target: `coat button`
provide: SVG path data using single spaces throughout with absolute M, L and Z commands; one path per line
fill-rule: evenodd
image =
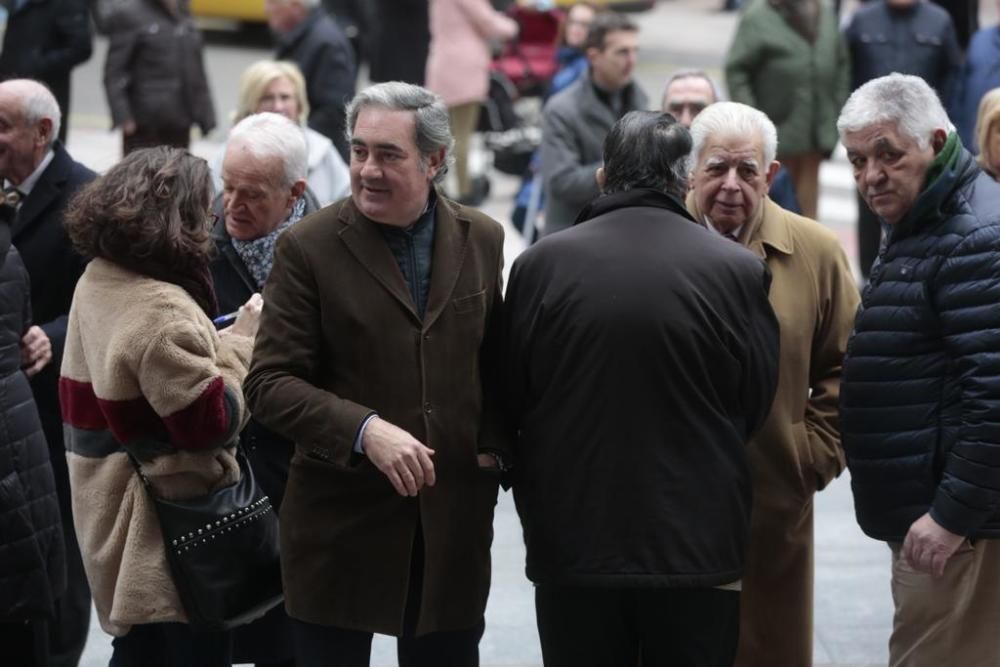
M 424 404 L 424 409 L 425 413 L 429 415 L 430 414 L 432 413 L 432 408 L 431 404 L 428 402 Z

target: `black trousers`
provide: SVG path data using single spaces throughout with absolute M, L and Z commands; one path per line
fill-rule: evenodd
M 216 632 L 194 632 L 189 625 L 180 623 L 155 623 L 133 626 L 126 635 L 112 639 L 113 652 L 109 667 L 232 667 L 231 647 L 231 635 L 228 631 Z
M 21 620 L 0 619 L 0 650 L 3 664 L 16 665 L 22 667 L 50 667 L 50 662 L 48 647 L 48 634 L 49 622 L 43 619 Z
M 570 587 L 540 585 L 536 589 L 537 622 L 545 667 L 607 667 L 613 665 L 641 665 L 645 667 L 731 667 L 736 654 L 739 625 L 739 592 L 714 589 L 616 588 Z
M 418 522 L 410 567 L 410 579 L 404 613 L 403 634 L 397 639 L 398 667 L 479 667 L 478 646 L 484 631 L 484 620 L 480 619 L 474 627 L 457 631 L 432 633 L 415 637 L 415 629 L 422 595 L 424 552 L 422 525 Z M 297 667 L 369 667 L 373 633 L 308 623 L 292 618 L 292 627 Z

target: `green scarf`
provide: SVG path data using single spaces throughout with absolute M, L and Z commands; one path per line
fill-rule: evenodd
M 935 158 L 928 169 L 924 186 L 923 191 L 928 190 L 933 183 L 949 168 L 953 166 L 959 156 L 961 149 L 961 145 L 957 133 L 953 131 L 948 134 L 945 144 L 941 151 Z

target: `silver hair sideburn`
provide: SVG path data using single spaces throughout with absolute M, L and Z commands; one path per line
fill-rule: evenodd
M 445 148 L 445 159 L 433 179 L 436 184 L 442 182 L 454 160 L 453 152 L 454 140 L 451 131 L 447 107 L 439 96 L 422 87 L 398 81 L 393 81 L 372 85 L 358 93 L 347 107 L 347 133 L 349 141 L 361 110 L 367 107 L 377 107 L 393 111 L 409 111 L 413 113 L 415 124 L 415 143 L 425 165 L 428 156 Z
M 836 125 L 842 141 L 847 132 L 857 132 L 874 125 L 886 122 L 896 123 L 899 132 L 915 141 L 922 151 L 928 147 L 935 129 L 944 129 L 950 132 L 954 129 L 935 91 L 920 77 L 893 73 L 870 81 L 855 90 L 844 106 Z

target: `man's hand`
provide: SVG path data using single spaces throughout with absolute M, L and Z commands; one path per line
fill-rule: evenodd
M 436 480 L 434 466 L 431 458 L 435 451 L 425 446 L 407 432 L 378 417 L 374 417 L 368 424 L 364 431 L 362 446 L 367 457 L 389 480 L 399 495 L 408 496 L 416 496 L 421 488 L 434 485 Z
M 27 376 L 32 377 L 44 368 L 52 360 L 52 349 L 50 339 L 38 325 L 30 327 L 21 340 L 21 366 Z
M 912 524 L 904 540 L 900 556 L 906 560 L 914 570 L 930 573 L 936 576 L 942 576 L 947 562 L 963 542 L 966 537 L 952 533 L 939 525 L 929 514 L 925 514 Z

